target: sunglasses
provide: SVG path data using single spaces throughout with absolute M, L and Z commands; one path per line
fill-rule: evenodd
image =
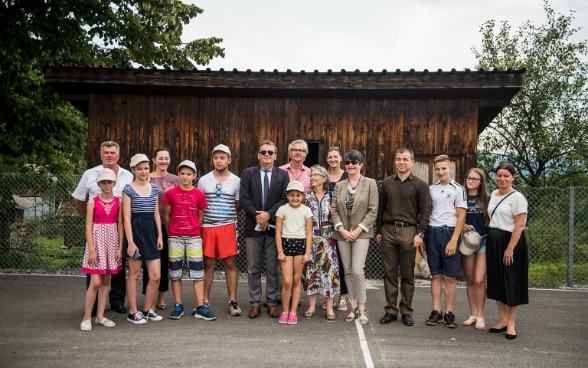
M 271 150 L 267 151 L 265 150 L 263 150 L 259 152 L 260 154 L 265 156 L 266 154 L 271 156 L 274 155 L 275 152 Z
M 347 160 L 346 162 L 345 160 L 345 165 L 356 165 L 360 164 L 360 161 L 354 160 L 350 160 L 352 161 Z
M 222 193 L 221 192 L 221 188 L 222 188 L 220 183 L 217 183 L 216 186 L 216 193 L 215 193 L 217 197 L 220 197 Z

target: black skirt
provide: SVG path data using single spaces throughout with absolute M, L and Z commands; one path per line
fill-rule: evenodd
M 487 237 L 487 249 L 486 253 L 487 273 L 487 295 L 488 299 L 492 299 L 503 303 L 509 306 L 516 306 L 524 304 L 528 304 L 528 250 L 524 231 L 521 235 L 518 243 L 513 252 L 513 262 L 510 266 L 506 266 L 503 261 L 504 251 L 506 250 L 512 233 L 494 228 L 490 228 Z
M 160 258 L 160 252 L 157 248 L 157 231 L 153 213 L 133 213 L 131 219 L 131 226 L 133 235 L 133 239 L 141 255 L 140 260 L 152 260 Z M 124 256 L 127 252 L 128 244 L 125 236 L 124 241 Z

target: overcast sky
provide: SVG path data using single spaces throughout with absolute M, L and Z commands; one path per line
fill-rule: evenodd
M 274 0 L 186 0 L 205 10 L 184 29 L 184 40 L 214 36 L 222 38 L 226 56 L 212 61 L 207 67 L 212 69 L 265 70 L 293 71 L 361 70 L 424 70 L 476 68 L 472 47 L 479 48 L 481 38 L 480 27 L 486 20 L 508 21 L 515 30 L 528 19 L 537 25 L 544 24 L 546 19 L 542 0 L 364 0 L 360 1 L 340 0 L 296 0 L 292 1 Z M 583 27 L 576 40 L 588 40 L 588 0 L 551 0 L 550 5 L 558 12 L 568 16 L 570 9 L 575 11 L 574 27 Z

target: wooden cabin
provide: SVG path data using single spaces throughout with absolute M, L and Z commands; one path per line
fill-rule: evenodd
M 415 150 L 418 175 L 431 182 L 433 178 L 431 160 L 438 154 L 449 154 L 455 165 L 454 175 L 459 179 L 467 169 L 476 165 L 477 137 L 521 88 L 524 70 L 492 71 L 385 71 L 293 72 L 239 71 L 209 70 L 129 69 L 49 66 L 45 70 L 45 79 L 58 93 L 61 98 L 69 101 L 88 116 L 88 167 L 100 164 L 98 147 L 103 140 L 115 140 L 121 145 L 121 166 L 127 167 L 131 155 L 140 152 L 150 155 L 158 147 L 168 147 L 172 158 L 172 166 L 187 158 L 195 161 L 201 175 L 212 169 L 210 160 L 211 148 L 220 143 L 228 144 L 233 154 L 231 170 L 239 175 L 243 169 L 257 164 L 257 143 L 268 138 L 278 144 L 278 165 L 287 163 L 287 145 L 294 139 L 305 139 L 311 148 L 305 164 L 325 163 L 327 147 L 338 146 L 343 153 L 349 149 L 357 149 L 365 154 L 365 175 L 379 180 L 393 173 L 393 152 L 401 145 Z

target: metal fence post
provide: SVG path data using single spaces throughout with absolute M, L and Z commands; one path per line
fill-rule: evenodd
M 573 287 L 574 263 L 574 226 L 575 222 L 574 217 L 575 213 L 574 209 L 575 199 L 575 188 L 570 186 L 569 191 L 569 214 L 568 237 L 568 274 L 567 287 Z

